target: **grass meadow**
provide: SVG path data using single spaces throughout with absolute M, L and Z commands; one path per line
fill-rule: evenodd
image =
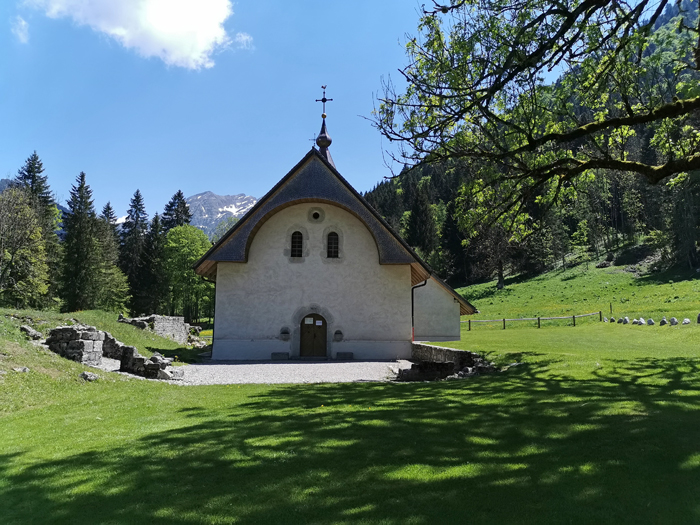
M 613 308 L 615 315 L 692 318 L 690 327 L 611 325 L 588 319 L 574 327 L 555 320 L 540 329 L 523 322 L 506 328 L 478 324 L 458 342 L 441 344 L 482 352 L 507 369 L 496 374 L 459 381 L 424 383 L 372 383 L 305 385 L 248 385 L 186 387 L 107 374 L 93 384 L 77 379 L 83 367 L 32 347 L 18 332 L 19 323 L 0 315 L 0 390 L 0 521 L 4 524 L 49 523 L 137 523 L 200 524 L 219 523 L 406 524 L 459 523 L 482 524 L 700 524 L 700 328 L 695 321 L 700 308 L 700 281 L 689 276 L 653 281 L 614 268 L 556 272 L 528 281 L 511 280 L 502 292 L 489 283 L 463 290 L 485 319 L 563 315 Z M 104 327 L 144 351 L 185 352 L 174 344 L 117 323 Z M 105 313 L 89 312 L 70 315 L 91 324 L 109 324 Z M 30 373 L 11 372 L 13 366 L 30 366 Z

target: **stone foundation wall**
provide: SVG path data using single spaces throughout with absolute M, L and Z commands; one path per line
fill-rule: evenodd
M 398 381 L 432 381 L 446 379 L 459 379 L 496 371 L 494 364 L 486 361 L 478 354 L 470 352 L 418 343 L 413 343 L 411 360 L 415 362 L 410 369 L 399 370 Z
M 105 339 L 105 332 L 97 331 L 94 327 L 82 326 L 78 325 L 76 326 L 64 326 L 51 330 L 49 337 L 46 342 L 50 350 L 66 358 L 91 366 L 100 366 L 103 353 L 103 343 Z
M 467 366 L 474 366 L 474 358 L 480 358 L 479 355 L 471 352 L 436 346 L 419 343 L 413 343 L 412 348 L 412 360 L 440 363 L 454 363 L 455 369 L 460 370 Z
M 190 331 L 192 327 L 188 324 L 184 322 L 184 317 L 176 317 L 156 315 L 145 316 L 147 317 L 129 318 L 120 317 L 119 322 L 127 323 L 142 329 L 149 329 L 158 335 L 171 339 L 181 344 L 187 344 Z
M 100 366 L 103 357 L 120 360 L 120 371 L 152 379 L 182 379 L 185 370 L 180 367 L 176 368 L 171 367 L 172 359 L 164 357 L 157 353 L 150 358 L 142 357 L 135 347 L 124 345 L 107 332 L 100 331 L 91 326 L 75 325 L 57 327 L 51 331 L 46 343 L 50 350 L 64 357 L 89 366 Z

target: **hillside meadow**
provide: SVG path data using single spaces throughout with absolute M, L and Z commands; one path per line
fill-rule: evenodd
M 0 315 L 0 425 L 0 522 L 14 524 L 37 523 L 268 523 L 417 524 L 440 523 L 513 524 L 550 523 L 692 524 L 700 522 L 700 328 L 697 324 L 699 281 L 687 275 L 658 282 L 615 268 L 583 270 L 579 268 L 527 280 L 512 280 L 503 292 L 486 283 L 463 291 L 487 319 L 558 315 L 604 310 L 612 301 L 615 315 L 692 317 L 691 326 L 663 327 L 609 325 L 590 318 L 574 327 L 557 320 L 540 329 L 518 322 L 503 328 L 479 324 L 451 346 L 480 351 L 504 367 L 504 372 L 460 381 L 425 383 L 368 383 L 309 385 L 245 385 L 186 387 L 104 373 L 95 384 L 77 379 L 83 367 L 26 343 L 6 309 Z M 144 351 L 186 352 L 175 344 L 120 323 L 103 313 L 50 314 L 43 312 L 13 312 L 53 322 L 75 319 L 95 324 Z M 15 366 L 29 366 L 30 373 L 12 372 Z

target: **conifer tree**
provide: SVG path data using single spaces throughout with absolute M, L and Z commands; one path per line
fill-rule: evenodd
M 416 248 L 420 249 L 423 255 L 427 256 L 437 247 L 437 229 L 428 197 L 427 192 L 424 187 L 418 189 L 414 203 L 408 221 L 406 235 L 406 240 L 408 244 Z
M 97 221 L 92 198 L 92 191 L 86 183 L 85 173 L 81 172 L 71 189 L 68 204 L 69 212 L 65 216 L 63 221 L 65 234 L 62 288 L 62 294 L 64 302 L 63 308 L 66 312 L 94 308 L 96 304 L 97 294 L 99 288 L 98 277 L 101 258 L 100 246 L 97 240 Z
M 61 214 L 57 207 L 55 200 L 48 183 L 48 177 L 44 173 L 43 164 L 35 150 L 19 170 L 14 183 L 25 188 L 29 193 L 32 207 L 36 210 L 44 243 L 45 263 L 49 269 L 49 292 L 43 296 L 46 301 L 45 306 L 50 303 L 51 299 L 57 297 L 60 287 L 62 255 L 57 232 L 60 228 Z
M 450 201 L 447 206 L 446 218 L 440 243 L 445 261 L 445 276 L 450 284 L 459 284 L 466 282 L 467 274 L 467 262 L 465 250 L 463 243 L 464 237 L 459 229 L 458 218 L 456 214 L 454 201 Z
M 164 211 L 162 219 L 162 224 L 165 231 L 166 232 L 175 227 L 190 224 L 192 216 L 184 196 L 181 190 L 178 190 L 166 205 Z
M 104 247 L 103 252 L 103 257 L 108 260 L 111 264 L 119 264 L 119 236 L 117 224 L 117 217 L 109 201 L 105 205 L 99 217 L 100 221 L 99 228 L 101 241 Z
M 164 262 L 164 249 L 168 233 L 163 228 L 160 216 L 155 213 L 145 240 L 145 248 L 142 255 L 142 281 L 139 287 L 139 296 L 137 301 L 136 309 L 148 313 L 160 313 L 164 310 L 167 303 L 169 294 L 167 277 Z
M 16 182 L 26 187 L 34 199 L 36 199 L 38 209 L 42 210 L 42 215 L 49 217 L 49 211 L 51 207 L 55 207 L 55 200 L 48 183 L 48 177 L 42 174 L 44 171 L 43 164 L 35 150 L 19 170 L 16 178 Z
M 105 217 L 103 208 L 103 214 L 97 219 L 97 240 L 99 245 L 101 258 L 99 270 L 99 278 L 100 284 L 97 295 L 96 307 L 103 310 L 123 312 L 131 299 L 127 278 L 118 267 L 119 253 L 119 245 L 116 224 L 109 222 Z
M 136 311 L 134 299 L 140 296 L 139 288 L 143 281 L 142 273 L 143 265 L 143 255 L 148 227 L 148 218 L 142 196 L 138 188 L 132 197 L 125 222 L 123 223 L 120 235 L 120 247 L 119 264 L 128 281 L 130 294 L 132 296 L 131 309 L 132 313 L 138 314 L 143 312 Z
M 115 232 L 117 231 L 117 217 L 115 212 L 112 206 L 110 201 L 108 201 L 103 208 L 100 217 L 105 222 L 110 225 Z

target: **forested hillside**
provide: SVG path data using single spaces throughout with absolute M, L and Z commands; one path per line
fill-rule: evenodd
M 406 166 L 396 177 L 381 182 L 364 197 L 418 250 L 441 276 L 457 287 L 493 278 L 518 273 L 536 274 L 558 265 L 565 265 L 572 255 L 583 259 L 608 257 L 610 261 L 623 249 L 640 243 L 652 269 L 678 264 L 693 268 L 700 266 L 700 170 L 678 168 L 681 162 L 691 169 L 700 154 L 700 113 L 696 108 L 677 118 L 655 118 L 654 104 L 681 104 L 683 97 L 696 104 L 700 90 L 697 56 L 697 2 L 686 1 L 668 6 L 652 21 L 640 21 L 650 26 L 648 38 L 636 48 L 635 69 L 616 63 L 606 82 L 594 83 L 584 69 L 591 66 L 586 60 L 567 71 L 552 85 L 539 85 L 538 91 L 522 92 L 491 128 L 473 126 L 460 131 L 454 121 L 441 137 L 437 131 L 450 108 L 428 104 L 411 114 L 407 108 L 422 86 L 418 77 L 431 49 L 435 56 L 449 52 L 455 69 L 457 41 L 454 26 L 449 38 L 430 25 L 419 53 L 415 39 L 409 45 L 409 54 L 415 61 L 407 69 L 414 84 L 403 98 L 383 99 L 384 118 L 376 124 L 385 135 L 409 144 L 411 150 L 402 158 Z M 541 130 L 541 139 L 529 131 L 518 148 L 497 141 L 512 141 L 522 124 Z M 553 143 L 543 150 L 535 150 L 552 137 L 577 132 L 577 138 L 567 145 Z M 547 120 L 517 118 L 529 103 L 529 112 L 548 111 Z M 600 135 L 589 137 L 585 123 L 611 123 Z M 429 100 L 447 99 L 447 85 L 460 95 L 467 91 L 450 85 L 454 78 L 445 79 L 445 92 Z M 618 122 L 645 109 L 650 112 L 625 126 Z M 402 111 L 406 111 L 401 133 L 393 119 Z M 588 168 L 567 173 L 567 162 Z M 582 90 L 582 81 L 590 81 L 592 98 Z M 639 175 L 648 167 L 659 180 Z M 463 117 L 470 105 L 462 100 Z M 426 25 L 435 21 L 426 13 Z M 437 44 L 428 39 L 446 37 Z M 496 129 L 501 138 L 490 135 Z M 599 61 L 606 55 L 598 50 Z M 522 153 L 533 145 L 527 156 Z
M 135 314 L 153 313 L 184 316 L 188 322 L 213 315 L 213 284 L 199 279 L 190 268 L 212 245 L 205 232 L 189 224 L 192 217 L 182 191 L 177 191 L 160 214 L 156 212 L 150 219 L 140 190 L 135 191 L 125 220 L 118 229 L 116 215 L 109 201 L 97 214 L 86 174 L 81 171 L 72 187 L 66 209 L 59 209 L 39 155 L 35 151 L 19 170 L 16 178 L 6 182 L 6 188 L 0 194 L 0 306 L 19 308 L 56 309 L 67 312 L 96 309 Z

